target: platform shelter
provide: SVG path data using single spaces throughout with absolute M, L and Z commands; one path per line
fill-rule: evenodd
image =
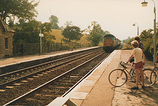
M 15 31 L 10 28 L 2 19 L 0 16 L 0 58 L 9 57 L 13 55 L 13 43 L 12 45 L 13 40 L 13 36 L 15 32 Z

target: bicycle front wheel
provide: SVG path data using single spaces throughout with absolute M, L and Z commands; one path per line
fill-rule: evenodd
M 114 69 L 116 70 L 112 70 L 109 74 L 108 79 L 111 85 L 113 85 L 115 87 L 119 87 L 123 85 L 127 82 L 127 75 L 124 70 L 120 69 Z
M 151 69 L 145 69 L 143 70 L 144 74 L 144 86 L 153 86 L 151 85 L 155 84 L 156 78 L 157 77 L 155 72 Z

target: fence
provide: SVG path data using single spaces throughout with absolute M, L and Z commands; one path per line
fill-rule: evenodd
M 93 46 L 91 44 L 87 43 L 83 44 L 77 43 L 70 43 L 72 44 L 68 43 L 43 43 L 42 46 L 42 53 L 47 53 L 55 51 L 67 50 L 81 48 L 86 47 L 88 47 Z M 40 44 L 38 43 L 25 43 L 21 44 L 13 44 L 13 56 L 20 56 L 27 55 L 40 54 Z

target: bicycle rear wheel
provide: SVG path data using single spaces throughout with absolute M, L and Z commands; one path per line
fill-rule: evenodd
M 144 86 L 153 86 L 151 85 L 155 84 L 156 78 L 157 77 L 155 72 L 151 69 L 145 69 L 143 70 L 144 74 Z
M 154 85 L 156 83 L 157 79 L 157 75 L 155 71 L 153 71 L 151 72 L 150 81 L 154 83 L 151 85 Z
M 113 85 L 115 87 L 119 87 L 123 85 L 127 82 L 127 75 L 124 70 L 120 69 L 116 69 L 112 70 L 109 74 L 108 79 L 111 85 Z

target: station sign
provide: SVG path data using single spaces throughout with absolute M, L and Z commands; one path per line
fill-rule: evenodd
M 40 37 L 44 37 L 44 34 L 40 33 L 39 34 Z

